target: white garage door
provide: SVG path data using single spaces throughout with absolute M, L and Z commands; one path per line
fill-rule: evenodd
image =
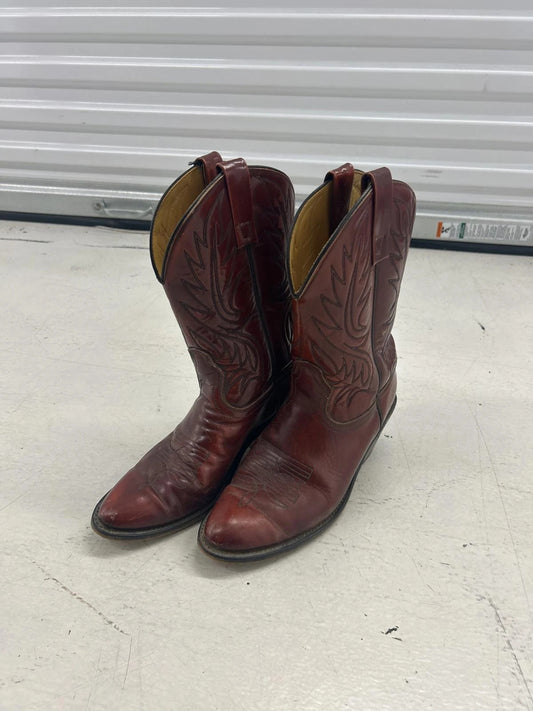
M 533 245 L 533 8 L 530 0 L 446 0 L 412 3 L 377 0 L 367 4 L 335 0 L 328 3 L 298 0 L 271 4 L 238 0 L 216 4 L 203 0 L 192 5 L 176 2 L 150 7 L 134 1 L 118 0 L 89 7 L 83 2 L 5 1 L 0 4 L 0 211 L 95 217 L 147 219 L 161 192 L 197 155 L 217 148 L 226 157 L 242 155 L 251 163 L 270 164 L 285 170 L 293 179 L 299 200 L 319 183 L 328 169 L 347 160 L 367 169 L 385 164 L 416 189 L 419 205 L 415 237 Z

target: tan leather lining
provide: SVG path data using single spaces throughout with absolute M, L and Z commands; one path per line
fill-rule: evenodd
M 330 205 L 332 184 L 329 180 L 317 191 L 309 197 L 303 206 L 294 225 L 290 244 L 289 261 L 292 285 L 295 292 L 300 290 L 318 256 L 330 237 Z M 349 209 L 353 207 L 361 196 L 361 180 L 364 173 L 357 171 L 354 177 Z
M 349 210 L 353 209 L 352 208 L 361 197 L 361 184 L 364 173 L 360 171 L 356 171 L 354 175 L 351 197 L 350 198 Z
M 167 247 L 177 225 L 191 205 L 204 189 L 205 185 L 202 168 L 198 166 L 194 166 L 180 177 L 168 190 L 160 202 L 152 224 L 151 246 L 153 263 L 160 278 L 161 276 Z
M 290 245 L 289 260 L 292 284 L 295 291 L 300 289 L 316 257 L 329 237 L 329 204 L 332 187 L 332 182 L 327 182 L 319 190 L 309 197 L 299 214 L 293 229 Z

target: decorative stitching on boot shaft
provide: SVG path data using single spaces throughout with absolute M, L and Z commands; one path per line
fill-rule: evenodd
M 328 286 L 321 291 L 319 300 L 321 307 L 319 315 L 310 317 L 314 327 L 310 340 L 312 355 L 330 389 L 327 407 L 327 412 L 333 420 L 343 422 L 354 418 L 361 410 L 359 402 L 362 393 L 370 392 L 375 368 L 370 349 L 372 313 L 372 288 L 370 255 L 365 238 L 365 224 L 359 233 L 356 227 L 349 230 L 353 240 L 338 251 L 341 260 L 330 264 Z

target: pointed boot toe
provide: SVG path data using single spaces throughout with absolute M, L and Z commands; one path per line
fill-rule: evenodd
M 135 497 L 123 497 L 117 496 L 117 491 L 112 491 L 98 504 L 95 516 L 101 524 L 108 528 L 125 529 L 144 525 L 149 526 L 154 514 L 148 511 L 152 508 L 150 498 L 147 493 L 138 495 Z
M 168 513 L 154 490 L 146 486 L 135 476 L 135 472 L 131 472 L 114 486 L 97 505 L 94 510 L 91 521 L 93 529 L 98 533 L 107 537 L 126 538 L 147 537 L 161 532 L 160 528 L 167 523 Z
M 233 491 L 229 486 L 217 502 L 216 506 L 203 523 L 199 531 L 198 540 L 200 545 L 203 550 L 214 557 L 225 560 L 240 561 L 260 559 L 262 550 L 271 548 L 285 538 L 285 532 L 259 510 L 243 501 L 242 491 L 237 490 Z

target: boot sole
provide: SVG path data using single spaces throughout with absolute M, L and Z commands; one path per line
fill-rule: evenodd
M 125 540 L 142 540 L 162 537 L 188 528 L 204 518 L 214 505 L 223 488 L 228 484 L 244 454 L 268 423 L 265 422 L 251 432 L 230 466 L 223 479 L 222 483 L 215 496 L 201 509 L 181 518 L 156 526 L 141 528 L 117 528 L 109 526 L 100 520 L 99 515 L 100 507 L 109 492 L 107 492 L 97 504 L 91 516 L 91 528 L 99 535 L 105 538 Z
M 365 461 L 369 458 L 376 443 L 387 424 L 397 404 L 397 397 L 395 396 L 393 403 L 380 429 L 367 449 L 352 478 L 345 494 L 335 509 L 322 521 L 312 528 L 297 535 L 283 542 L 269 546 L 242 551 L 231 551 L 214 546 L 205 536 L 206 519 L 202 522 L 198 534 L 198 542 L 203 551 L 213 558 L 229 562 L 252 562 L 275 556 L 289 551 L 320 534 L 340 515 L 349 499 L 358 474 Z

